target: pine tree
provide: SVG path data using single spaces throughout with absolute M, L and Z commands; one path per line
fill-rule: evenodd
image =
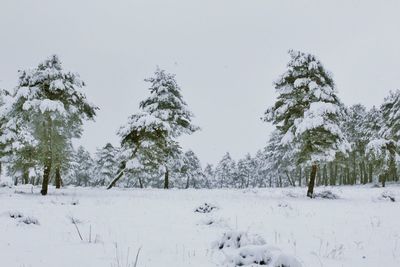
M 217 187 L 217 183 L 216 181 L 214 168 L 212 164 L 207 164 L 204 169 L 203 174 L 204 172 L 205 179 L 204 188 L 209 188 L 207 189 L 215 188 Z
M 7 150 L 8 137 L 7 134 L 7 129 L 6 129 L 9 112 L 10 105 L 8 104 L 12 101 L 9 92 L 5 90 L 0 90 L 0 181 L 1 179 L 2 172 L 3 166 L 3 162 L 7 161 L 7 156 L 9 156 L 11 152 L 11 151 Z
M 181 157 L 182 151 L 176 139 L 184 134 L 191 134 L 200 129 L 191 123 L 193 115 L 188 109 L 186 104 L 183 100 L 180 87 L 176 83 L 175 76 L 157 68 L 154 77 L 144 80 L 151 83 L 149 90 L 151 95 L 140 103 L 141 112 L 133 115 L 129 118 L 128 124 L 120 128 L 119 135 L 121 138 L 121 147 L 126 161 L 122 165 L 121 170 L 107 188 L 111 188 L 125 174 L 128 169 L 139 169 L 146 161 L 147 167 L 152 164 L 152 168 L 164 171 L 164 189 L 169 188 L 169 184 L 171 173 L 171 164 L 174 165 L 174 161 Z
M 218 187 L 221 188 L 229 187 L 233 187 L 236 181 L 236 164 L 234 160 L 231 157 L 229 153 L 226 153 L 218 164 L 215 170 L 215 176 L 218 183 Z
M 186 182 L 185 187 L 187 190 L 191 185 L 194 189 L 195 188 L 205 187 L 204 175 L 199 158 L 197 156 L 192 150 L 189 150 L 185 152 L 183 160 L 183 165 L 181 169 L 182 174 L 183 178 L 186 178 Z
M 282 140 L 282 144 L 290 144 L 296 152 L 296 159 L 299 164 L 311 165 L 311 169 L 310 180 L 307 195 L 313 198 L 313 192 L 318 165 L 322 163 L 334 160 L 338 152 L 345 153 L 350 148 L 339 126 L 340 121 L 343 116 L 343 106 L 338 97 L 333 80 L 330 74 L 326 71 L 321 63 L 312 55 L 291 50 L 289 53 L 291 59 L 288 64 L 288 69 L 275 83 L 275 88 L 279 95 L 277 101 L 273 107 L 269 108 L 266 112 L 265 120 L 273 123 L 283 135 Z
M 94 119 L 96 112 L 96 107 L 88 103 L 84 94 L 81 90 L 85 84 L 79 78 L 78 74 L 63 71 L 60 60 L 54 55 L 41 63 L 33 70 L 20 71 L 19 84 L 14 94 L 13 112 L 14 119 L 22 125 L 38 142 L 36 147 L 39 157 L 39 161 L 43 168 L 42 195 L 46 195 L 52 169 L 59 174 L 66 158 L 56 156 L 66 154 L 70 147 L 71 138 L 81 137 L 83 120 L 89 119 L 90 120 Z
M 140 103 L 140 108 L 145 112 L 167 123 L 170 129 L 170 134 L 169 138 L 173 141 L 167 143 L 171 143 L 164 149 L 165 167 L 165 179 L 164 188 L 169 188 L 169 178 L 170 171 L 167 166 L 168 158 L 173 158 L 177 156 L 177 151 L 174 139 L 181 136 L 183 134 L 191 134 L 200 129 L 191 122 L 193 116 L 192 112 L 189 111 L 186 103 L 183 99 L 180 88 L 175 79 L 175 75 L 170 74 L 158 68 L 157 69 L 154 76 L 144 80 L 152 84 L 149 89 L 151 95 L 145 100 Z
M 381 106 L 379 112 L 375 112 L 375 119 L 370 122 L 370 128 L 375 138 L 371 139 L 367 146 L 368 155 L 375 167 L 374 172 L 379 178 L 382 183 L 383 188 L 390 175 L 392 176 L 392 180 L 398 181 L 396 164 L 400 161 L 398 151 L 398 143 L 400 139 L 400 110 L 399 112 L 400 104 L 400 91 L 398 90 L 394 92 L 390 92 L 388 97 L 385 98 L 384 102 Z
M 250 154 L 247 154 L 244 159 L 242 159 L 238 160 L 237 167 L 237 176 L 238 184 L 235 186 L 238 188 L 246 188 L 250 187 L 251 179 L 255 177 L 255 163 Z
M 357 184 L 357 174 L 360 173 L 360 182 L 365 183 L 365 179 L 363 171 L 365 168 L 366 155 L 365 154 L 366 146 L 369 141 L 366 134 L 363 132 L 364 126 L 364 122 L 367 115 L 367 111 L 365 107 L 360 104 L 350 106 L 347 110 L 347 115 L 345 119 L 342 127 L 347 139 L 351 146 L 351 151 L 349 154 L 349 158 L 345 163 L 348 169 L 351 170 L 351 176 L 347 184 Z
M 90 154 L 83 146 L 79 146 L 77 150 L 73 154 L 71 165 L 71 172 L 69 175 L 69 179 L 66 183 L 71 184 L 78 186 L 87 186 L 91 185 L 95 182 L 94 175 L 94 170 L 95 164 L 93 159 Z
M 397 143 L 400 139 L 400 89 L 395 91 L 390 91 L 389 96 L 385 98 L 384 102 L 381 107 L 382 118 L 384 123 L 383 128 L 381 134 L 384 137 L 388 139 L 392 139 Z
M 151 114 L 142 112 L 130 116 L 127 123 L 119 129 L 118 134 L 121 139 L 121 160 L 120 169 L 118 173 L 106 189 L 111 189 L 118 181 L 121 178 L 128 173 L 137 171 L 139 169 L 144 168 L 159 169 L 161 164 L 165 164 L 165 152 L 167 148 L 172 146 L 172 140 L 169 138 L 171 129 L 170 129 L 169 124 Z
M 95 185 L 100 186 L 108 185 L 114 177 L 115 173 L 117 173 L 119 164 L 118 159 L 118 153 L 119 153 L 118 149 L 114 147 L 111 143 L 107 143 L 103 148 L 97 150 L 95 157 L 95 170 L 96 176 L 93 182 Z

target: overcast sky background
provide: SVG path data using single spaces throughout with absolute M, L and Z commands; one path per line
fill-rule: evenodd
M 254 153 L 265 145 L 272 127 L 260 120 L 265 109 L 274 102 L 276 96 L 272 84 L 285 69 L 288 59 L 287 50 L 292 48 L 316 54 L 328 70 L 332 72 L 342 101 L 346 104 L 362 103 L 368 106 L 379 105 L 390 90 L 400 88 L 400 1 L 302 0 L 285 1 L 251 0 L 203 0 L 199 1 L 181 0 L 90 0 L 34 0 L 0 0 L 0 88 L 14 88 L 17 83 L 17 70 L 36 66 L 40 61 L 54 53 L 59 54 L 65 69 L 78 72 L 87 84 L 86 91 L 89 100 L 101 107 L 95 123 L 86 123 L 83 137 L 79 142 L 92 152 L 109 142 L 118 145 L 117 129 L 126 122 L 128 116 L 138 111 L 138 103 L 148 95 L 148 85 L 142 80 L 152 75 L 157 65 L 176 74 L 185 99 L 196 116 L 195 123 L 202 127 L 202 132 L 181 139 L 184 148 L 192 148 L 204 162 L 216 163 L 228 150 L 236 160 L 248 152 Z

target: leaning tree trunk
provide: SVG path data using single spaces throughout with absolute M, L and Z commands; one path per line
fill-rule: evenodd
M 60 166 L 57 166 L 55 170 L 55 179 L 56 189 L 60 189 L 62 184 L 61 174 L 60 170 Z
M 307 196 L 311 198 L 313 198 L 314 194 L 314 190 L 315 180 L 317 172 L 317 166 L 315 163 L 312 167 L 311 171 L 310 180 L 308 186 Z
M 48 186 L 50 175 L 52 164 L 52 151 L 51 136 L 52 122 L 50 117 L 48 117 L 47 121 L 47 125 L 43 125 L 45 126 L 46 142 L 45 161 L 44 166 L 44 170 L 43 177 L 41 194 L 43 195 L 47 195 L 48 190 Z
M 124 175 L 125 171 L 125 169 L 121 170 L 111 182 L 108 186 L 107 189 L 108 190 L 115 186 L 115 185 L 120 178 Z
M 164 189 L 169 189 L 169 171 L 167 167 L 166 170 L 164 180 Z

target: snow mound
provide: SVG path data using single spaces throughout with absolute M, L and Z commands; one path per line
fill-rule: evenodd
M 382 200 L 394 202 L 396 202 L 396 198 L 394 193 L 390 191 L 385 191 L 380 195 L 379 199 Z
M 24 217 L 20 219 L 20 222 L 28 225 L 39 225 L 39 223 L 38 219 L 34 218 L 35 217 L 31 217 L 27 216 L 29 217 Z
M 279 248 L 267 245 L 264 239 L 260 236 L 256 234 L 250 234 L 247 232 L 242 232 L 233 231 L 224 233 L 220 241 L 215 244 L 215 247 L 225 255 L 225 266 L 230 266 L 234 267 L 241 266 L 259 266 L 282 267 L 300 267 L 302 266 L 298 260 L 294 257 L 283 253 Z
M 23 218 L 23 213 L 22 213 L 18 211 L 9 211 L 9 214 L 10 218 L 15 219 L 19 218 Z
M 274 262 L 273 267 L 300 267 L 302 266 L 300 262 L 293 256 L 287 254 L 281 253 Z
M 251 266 L 253 267 L 258 266 L 281 267 L 302 267 L 302 265 L 294 256 L 283 253 L 279 248 L 274 247 L 266 245 L 249 245 L 238 249 L 225 252 L 226 258 L 226 265 L 234 267 L 241 266 Z
M 224 233 L 220 240 L 213 245 L 218 248 L 220 250 L 228 248 L 236 249 L 249 245 L 265 245 L 266 243 L 264 239 L 260 236 L 255 234 L 250 234 L 247 232 L 230 231 L 225 233 Z
M 232 255 L 227 255 L 227 263 L 233 266 L 240 266 L 259 265 L 263 266 L 263 265 L 267 266 L 272 262 L 273 256 L 270 249 L 265 246 L 247 246 L 237 250 L 236 253 L 230 254 Z
M 335 199 L 339 199 L 340 197 L 336 194 L 329 190 L 326 190 L 315 194 L 314 196 L 315 198 L 332 199 L 332 200 Z
M 199 206 L 195 209 L 195 212 L 200 213 L 209 213 L 218 208 L 217 207 L 217 206 L 210 203 L 205 202 L 205 203 Z

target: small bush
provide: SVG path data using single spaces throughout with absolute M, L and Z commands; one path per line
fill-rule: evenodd
M 195 212 L 200 213 L 209 213 L 218 208 L 214 205 L 209 203 L 205 203 L 201 205 L 195 209 Z
M 10 211 L 9 214 L 10 218 L 16 219 L 21 218 L 23 217 L 23 213 L 22 213 L 18 211 Z
M 323 191 L 319 193 L 316 193 L 314 197 L 317 198 L 330 199 L 334 200 L 332 199 L 339 199 L 339 196 L 335 194 L 329 190 L 325 190 L 327 191 Z
M 28 225 L 39 225 L 39 221 L 35 218 L 33 217 L 25 217 L 21 219 L 20 222 L 21 222 Z
M 261 236 L 257 235 L 250 235 L 249 233 L 245 232 L 229 231 L 231 232 L 228 232 L 224 233 L 220 240 L 221 241 L 216 242 L 216 247 L 220 250 L 227 248 L 231 248 L 235 249 L 240 248 L 244 246 L 251 245 L 263 245 L 267 243 L 265 241 Z
M 381 194 L 380 199 L 389 201 L 394 202 L 396 202 L 396 198 L 393 192 L 387 191 L 385 191 Z

